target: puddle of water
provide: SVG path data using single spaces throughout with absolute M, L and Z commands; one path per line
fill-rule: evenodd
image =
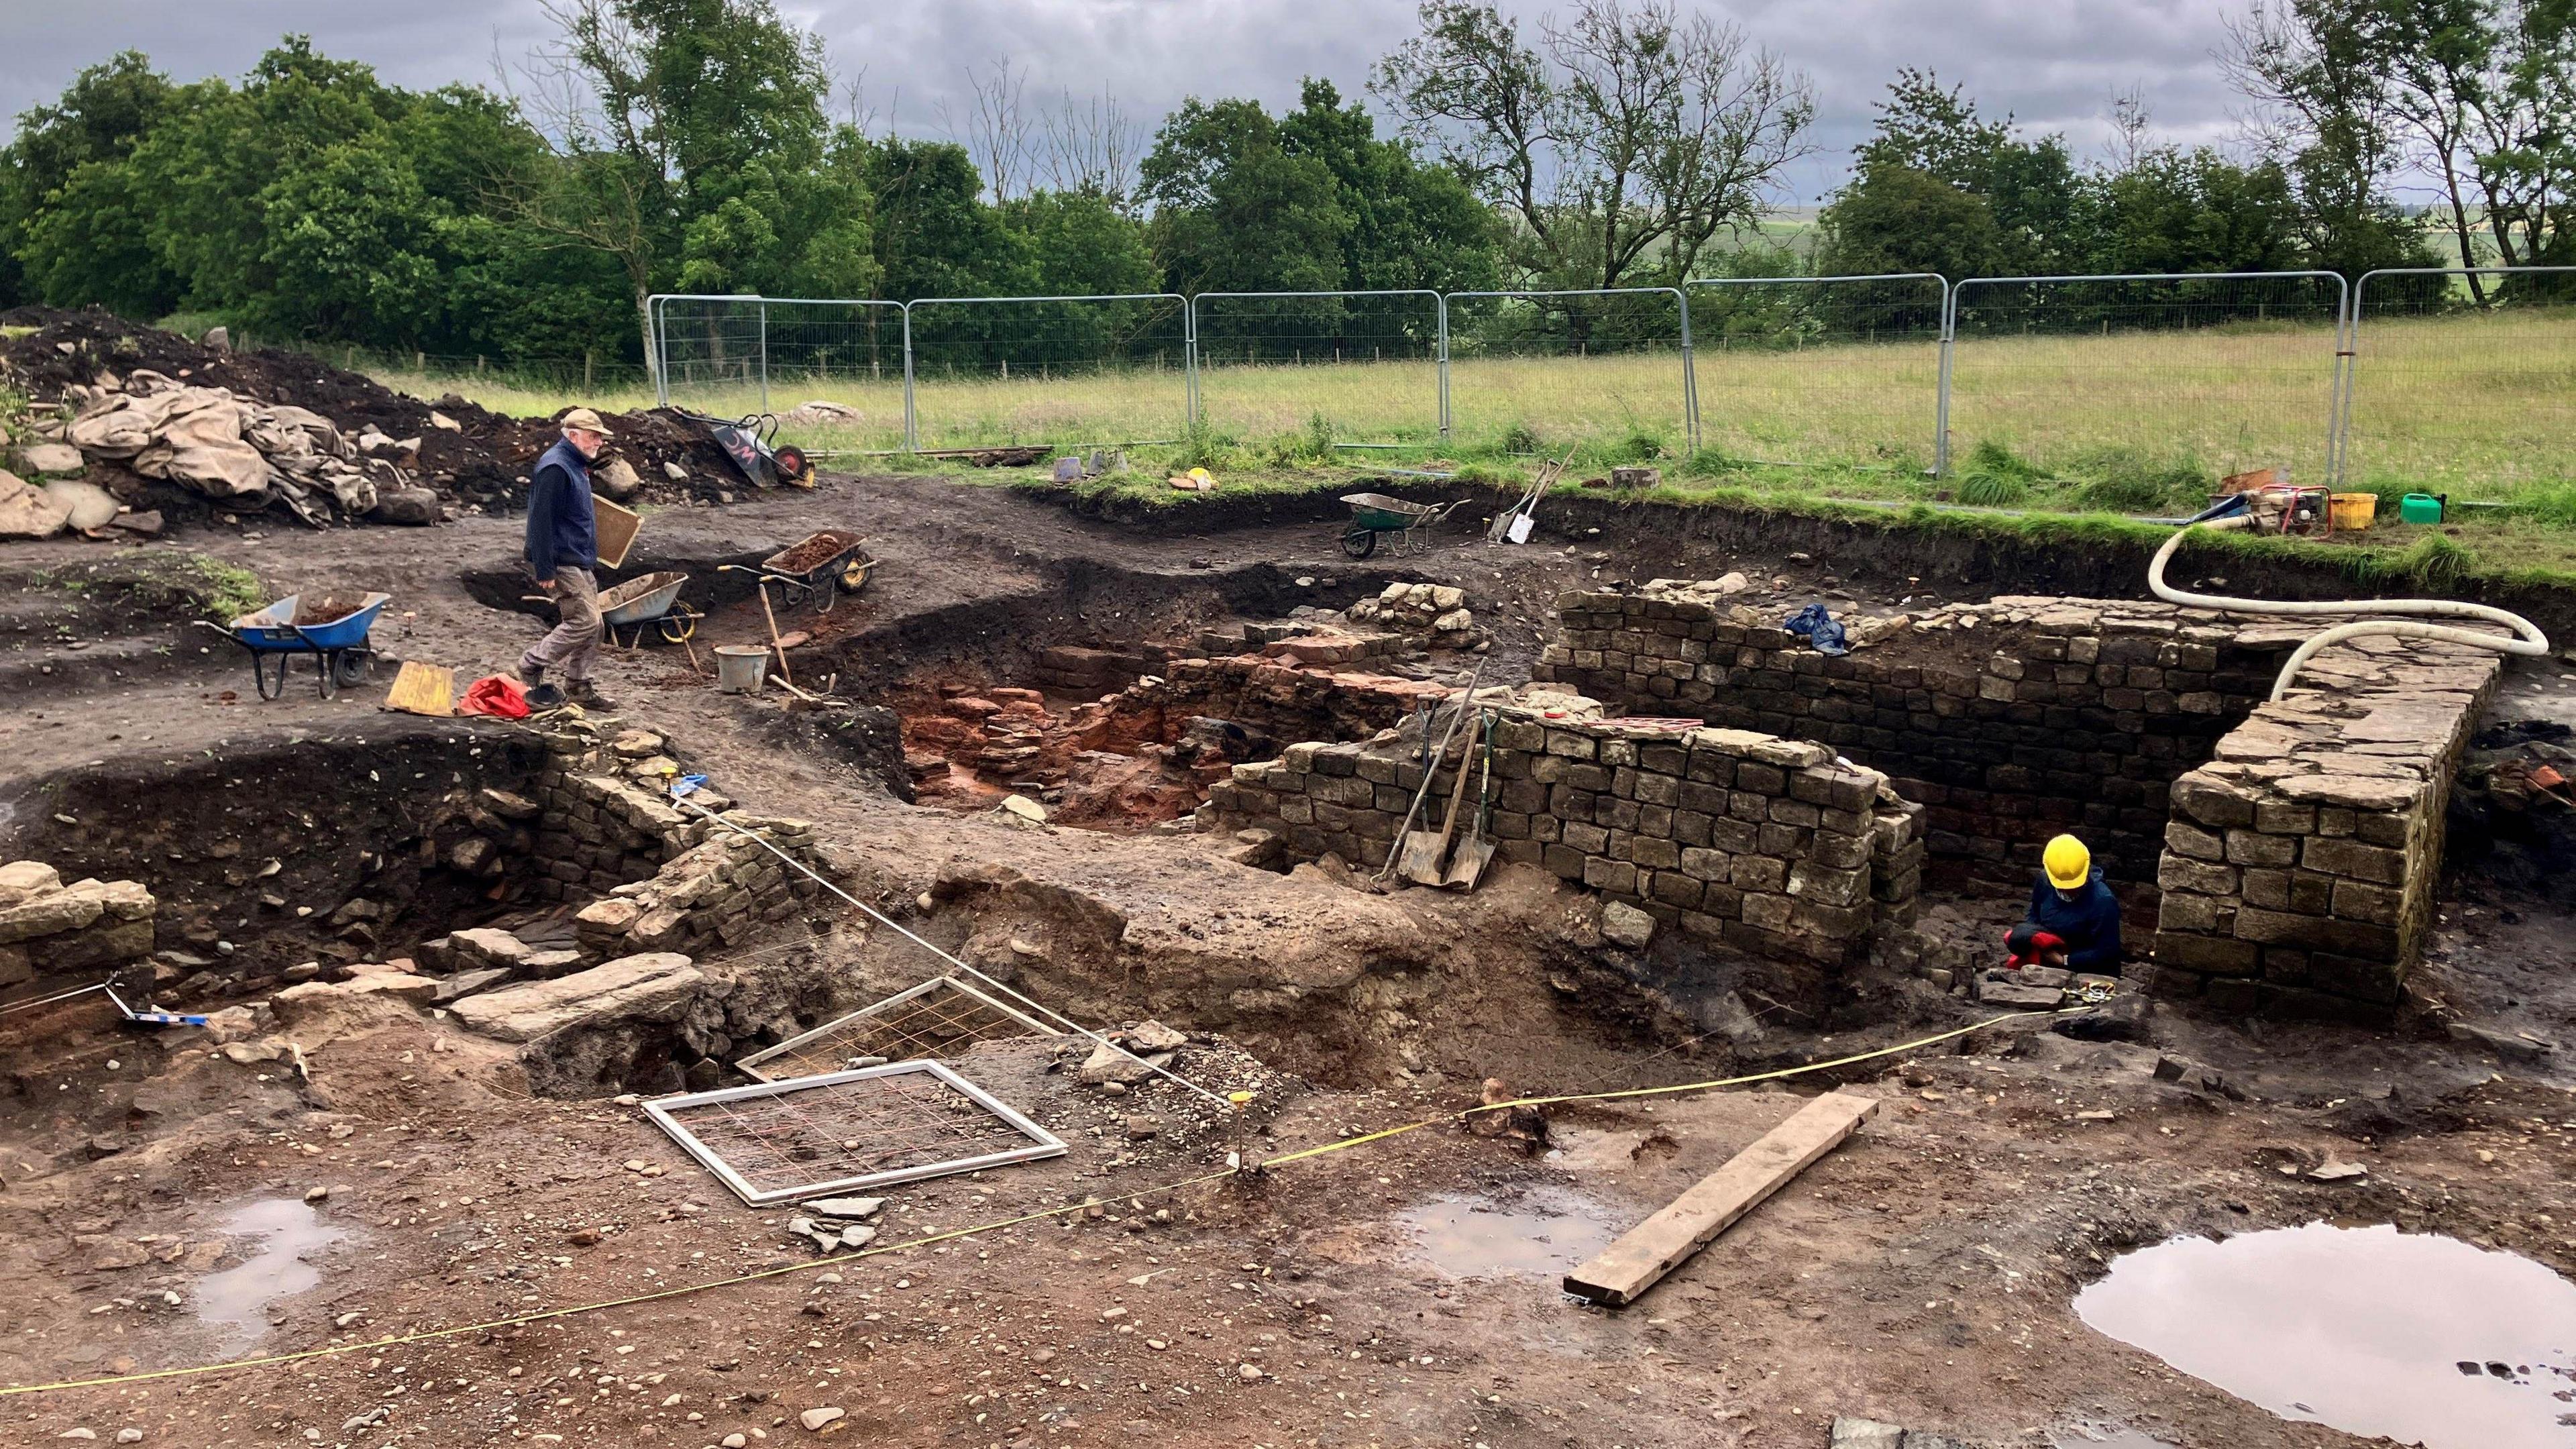
M 1617 1236 L 1601 1221 L 1601 1206 L 1568 1192 L 1542 1186 L 1523 1192 L 1507 1206 L 1481 1196 L 1445 1195 L 1414 1205 L 1399 1219 L 1414 1235 L 1419 1254 L 1445 1275 L 1458 1278 L 1486 1278 L 1502 1275 L 1554 1276 L 1579 1265 Z
M 2074 1300 L 2077 1313 L 2094 1329 L 2155 1354 L 2174 1367 L 2282 1416 L 2433 1449 L 2576 1449 L 2576 1287 L 2537 1262 L 2436 1236 L 2403 1234 L 2386 1225 L 2356 1228 L 2314 1223 L 2302 1227 L 2247 1233 L 2225 1241 L 2181 1238 L 2125 1255 Z
M 236 1339 L 255 1339 L 269 1330 L 265 1309 L 275 1300 L 307 1292 L 319 1283 L 319 1271 L 309 1257 L 347 1235 L 342 1229 L 323 1223 L 313 1206 L 293 1198 L 253 1201 L 229 1212 L 217 1227 L 226 1237 L 258 1239 L 258 1245 L 240 1265 L 207 1276 L 194 1288 L 193 1303 L 199 1319 L 207 1324 L 230 1330 Z

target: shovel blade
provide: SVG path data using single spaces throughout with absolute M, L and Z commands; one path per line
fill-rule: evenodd
M 1478 839 L 1462 843 L 1452 860 L 1443 883 L 1445 888 L 1472 891 L 1496 850 L 1492 841 Z
M 1441 862 L 1449 842 L 1448 833 L 1437 831 L 1416 831 L 1407 833 L 1398 862 L 1398 873 L 1406 879 L 1418 884 L 1439 885 L 1445 880 Z

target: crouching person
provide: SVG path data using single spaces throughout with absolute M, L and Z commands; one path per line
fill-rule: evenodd
M 2042 965 L 2101 975 L 2119 975 L 2122 957 L 2120 904 L 2092 862 L 2088 848 L 2072 834 L 2059 834 L 2045 846 L 2041 874 L 2035 882 L 2025 920 L 2008 934 L 2009 968 Z

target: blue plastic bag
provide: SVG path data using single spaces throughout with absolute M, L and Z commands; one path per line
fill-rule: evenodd
M 1849 652 L 1844 626 L 1834 620 L 1822 603 L 1811 603 L 1789 618 L 1784 626 L 1788 632 L 1806 638 L 1816 652 L 1827 655 L 1843 655 Z

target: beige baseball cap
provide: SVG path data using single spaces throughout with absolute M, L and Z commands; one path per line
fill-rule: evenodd
M 576 429 L 592 432 L 604 438 L 611 438 L 615 435 L 608 429 L 595 411 L 586 407 L 576 407 L 563 414 L 558 421 L 560 427 L 567 430 Z

